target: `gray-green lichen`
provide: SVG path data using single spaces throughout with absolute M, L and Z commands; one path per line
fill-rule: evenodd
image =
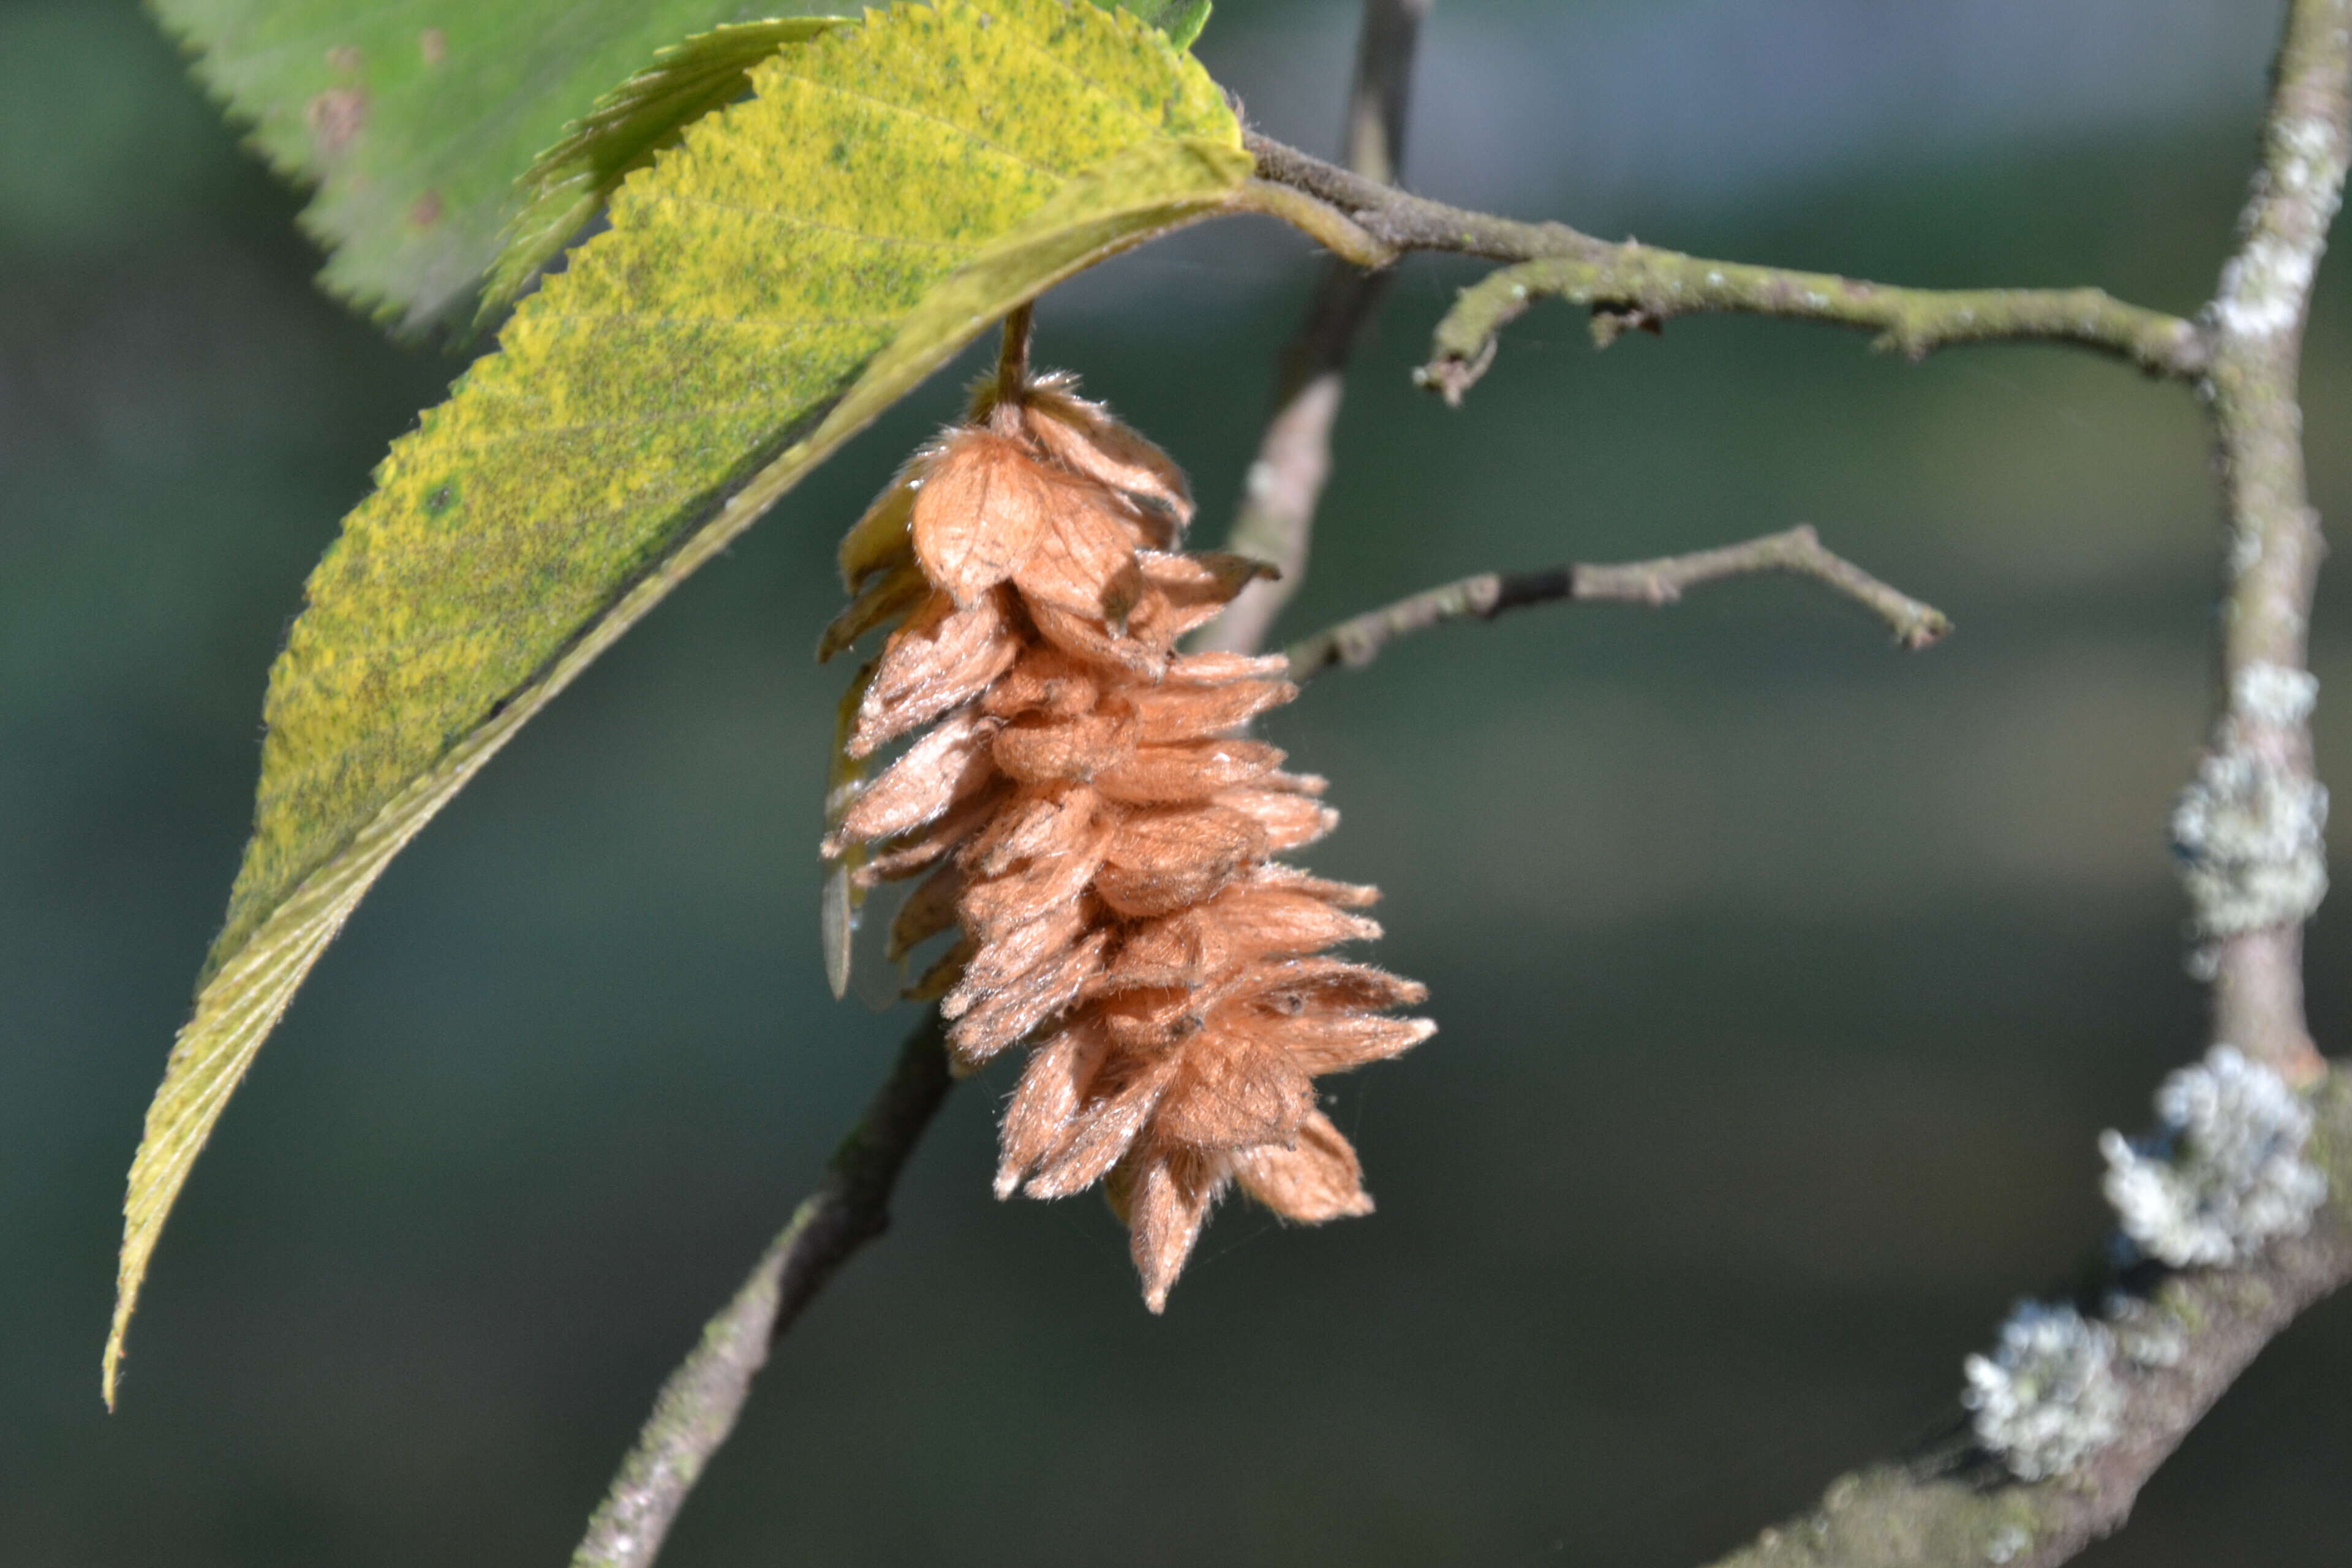
M 2338 205 L 2345 172 L 2336 126 L 2326 118 L 2284 118 L 2273 125 L 2265 165 L 2258 171 L 2244 222 L 2251 233 L 2241 252 L 2225 266 L 2210 317 L 2213 326 L 2231 336 L 2261 340 L 2275 338 L 2294 329 L 2301 320 L 2329 223 Z M 2263 231 L 2263 218 L 2282 202 L 2312 207 L 2309 238 Z
M 2304 773 L 2247 750 L 2227 749 L 2207 755 L 2176 805 L 2170 824 L 2172 841 L 2191 904 L 2193 933 L 2205 940 L 2302 921 L 2316 910 L 2327 889 L 2325 836 L 2329 797 L 2326 787 Z M 2274 682 L 2257 684 L 2256 700 L 2292 704 L 2301 694 Z
M 2319 682 L 2311 672 L 2264 660 L 2252 660 L 2240 668 L 2231 679 L 2231 708 L 2233 713 L 2266 725 L 2287 726 L 2306 722 L 2315 710 Z
M 2105 1325 L 2084 1319 L 2074 1307 L 2021 1301 L 2002 1326 L 1994 1354 L 1969 1356 L 1962 1403 L 1973 1413 L 1972 1426 L 1980 1444 L 2021 1480 L 2035 1481 L 2073 1470 L 2115 1438 L 2120 1429 L 2126 1394 L 2116 1373 L 2114 1337 Z
M 2102 1184 L 2126 1235 L 2147 1256 L 2177 1268 L 2224 1264 L 2250 1258 L 2275 1237 L 2302 1233 L 2327 1193 L 2326 1176 L 2303 1157 L 2314 1124 L 2310 1110 L 2276 1073 L 2228 1046 L 2215 1046 L 2203 1062 L 2170 1074 L 2156 1097 L 2159 1126 L 2151 1136 L 2134 1142 L 2111 1130 L 2100 1141 L 2109 1168 Z

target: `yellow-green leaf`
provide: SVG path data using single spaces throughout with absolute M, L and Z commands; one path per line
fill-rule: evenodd
M 704 118 L 614 195 L 610 227 L 516 310 L 500 342 L 394 450 L 309 583 L 308 601 L 271 675 L 256 826 L 189 1022 L 176 1040 L 131 1174 L 118 1297 L 104 1376 L 110 1399 L 128 1321 L 161 1226 L 225 1102 L 309 969 L 386 863 L 517 730 L 628 626 L 848 437 L 1004 311 L 1092 261 L 1229 204 L 1252 166 L 1221 93 L 1197 65 L 1137 18 L 1076 0 L 947 0 L 936 9 L 902 5 L 769 58 L 751 72 L 753 98 Z
M 493 318 L 603 205 L 625 175 L 650 163 L 656 153 L 677 143 L 688 123 L 745 94 L 752 67 L 788 46 L 807 42 L 842 21 L 833 17 L 797 17 L 739 24 L 699 34 L 659 52 L 654 64 L 607 93 L 551 147 L 540 154 L 519 183 L 522 203 L 486 280 L 479 319 Z
M 478 321 L 492 321 L 602 208 L 621 180 L 678 140 L 688 124 L 746 93 L 752 67 L 779 50 L 814 38 L 846 18 L 810 15 L 725 26 L 690 37 L 658 52 L 654 63 L 599 99 L 588 113 L 566 128 L 563 139 L 539 155 L 518 183 L 521 205 L 486 279 Z M 1175 47 L 1187 49 L 1208 21 L 1210 0 L 1118 0 L 1119 5 L 1168 35 Z M 803 0 L 798 10 L 822 11 L 822 0 Z

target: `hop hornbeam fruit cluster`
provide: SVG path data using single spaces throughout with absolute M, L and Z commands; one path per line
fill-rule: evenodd
M 1432 1022 L 1384 1016 L 1425 995 L 1419 984 L 1323 954 L 1337 943 L 1376 938 L 1373 889 L 1318 879 L 1273 859 L 1318 839 L 1337 823 L 1319 779 L 1282 771 L 1283 752 L 1237 733 L 1251 718 L 1295 697 L 1283 658 L 1178 651 L 1179 638 L 1216 615 L 1262 568 L 1240 557 L 1174 549 L 1193 511 L 1183 475 L 1163 452 L 1055 375 L 1032 378 L 1009 326 L 1006 366 L 977 394 L 969 419 L 916 454 L 842 543 L 841 566 L 855 600 L 826 632 L 822 658 L 887 625 L 896 627 L 845 698 L 824 855 L 835 864 L 835 899 L 927 872 L 891 921 L 890 956 L 959 925 L 961 936 L 913 993 L 939 999 L 954 1066 L 967 1072 L 1026 1041 L 1031 1054 L 1003 1120 L 997 1194 L 1070 1195 L 1099 1181 L 1128 1227 L 1148 1307 L 1160 1310 L 1213 1203 L 1234 1184 L 1286 1218 L 1312 1223 L 1370 1211 L 1354 1149 L 1317 1105 L 1315 1078 L 1397 1055 L 1434 1032 Z M 861 773 L 879 749 L 924 731 L 870 783 Z

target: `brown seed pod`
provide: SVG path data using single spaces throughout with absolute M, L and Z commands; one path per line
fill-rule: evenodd
M 893 957 L 954 926 L 963 935 L 914 989 L 940 1005 L 954 1065 L 965 1072 L 1024 1042 L 1030 1054 L 1003 1121 L 998 1195 L 1066 1196 L 1099 1181 L 1129 1229 L 1148 1306 L 1160 1311 L 1215 1200 L 1234 1184 L 1286 1218 L 1310 1223 L 1371 1210 L 1353 1149 L 1316 1105 L 1313 1079 L 1398 1054 L 1433 1032 L 1429 1021 L 1389 1016 L 1424 998 L 1419 984 L 1323 952 L 1380 933 L 1361 914 L 1375 889 L 1321 880 L 1270 860 L 1336 826 L 1319 778 L 1282 772 L 1283 752 L 1234 731 L 1295 696 L 1281 658 L 1177 652 L 1177 643 L 1267 568 L 1237 556 L 1173 551 L 1193 508 L 1181 471 L 1158 447 L 1075 392 L 1069 377 L 1004 374 L 976 395 L 971 419 L 917 453 L 843 542 L 840 562 L 854 601 L 826 633 L 822 656 L 891 627 L 862 692 L 845 708 L 824 854 L 837 864 L 832 900 L 853 902 L 877 881 L 928 874 L 892 923 Z M 871 782 L 856 783 L 877 752 L 915 736 Z

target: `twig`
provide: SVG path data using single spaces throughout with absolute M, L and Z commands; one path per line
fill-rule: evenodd
M 2213 359 L 2205 384 L 2221 463 L 2231 543 L 2221 658 L 2221 698 L 2210 754 L 2175 826 L 2200 826 L 2190 816 L 2237 782 L 2256 844 L 2181 834 L 2203 969 L 2210 972 L 2213 1035 L 2268 1062 L 2292 1080 L 2311 1079 L 2322 1067 L 2303 1014 L 2302 927 L 2325 890 L 2325 796 L 2314 776 L 2309 716 L 2316 688 L 2307 670 L 2307 625 L 2323 540 L 2307 495 L 2297 381 L 2309 292 L 2351 157 L 2352 0 L 2296 0 L 2290 9 L 2240 246 L 2221 274 L 2218 297 L 2206 316 Z
M 834 1155 L 817 1189 L 803 1202 L 730 1302 L 705 1326 L 698 1344 L 664 1385 L 635 1447 L 616 1475 L 572 1559 L 572 1568 L 644 1568 L 654 1562 L 678 1511 L 709 1460 L 730 1435 L 771 1348 L 847 1258 L 887 1227 L 889 1200 L 903 1165 L 951 1087 L 938 1016 L 933 1010 L 902 1046 L 896 1065 Z
M 1688 587 L 1727 577 L 1780 570 L 1810 576 L 1864 605 L 1884 619 L 1905 648 L 1923 649 L 1950 631 L 1952 623 L 1941 612 L 1896 590 L 1822 546 L 1811 526 L 1803 525 L 1734 545 L 1637 563 L 1611 565 L 1571 564 L 1525 573 L 1477 574 L 1421 593 L 1336 625 L 1287 648 L 1290 679 L 1301 682 L 1338 663 L 1355 668 L 1370 662 L 1391 639 L 1451 620 L 1473 617 L 1489 619 L 1514 608 L 1559 602 L 1616 601 L 1658 606 L 1675 603 Z
M 2171 1275 L 2149 1304 L 2178 1339 L 2154 1364 L 2117 1358 L 2124 1396 L 2114 1439 L 2080 1468 L 2032 1484 L 2012 1481 L 1962 1439 L 1851 1474 L 1832 1484 L 1815 1510 L 1766 1531 L 1753 1544 L 1721 1560 L 1714 1568 L 1955 1568 L 1961 1564 L 2007 1564 L 2009 1568 L 2052 1568 L 2121 1526 L 2143 1485 L 2266 1343 L 2303 1311 L 2352 1279 L 2352 1069 L 2339 1066 L 2316 1093 L 2312 1151 L 2330 1176 L 2333 1198 L 2304 1235 L 2276 1242 L 2248 1264 Z
M 1320 203 L 1347 226 L 1333 232 L 1369 265 L 1408 251 L 1444 251 L 1515 263 L 1465 289 L 1435 331 L 1433 354 L 1420 379 L 1456 404 L 1492 360 L 1498 331 L 1546 294 L 1594 309 L 1596 338 L 1605 345 L 1628 326 L 1655 327 L 1678 315 L 1730 311 L 1828 322 L 1875 331 L 1878 345 L 1917 359 L 1948 343 L 1997 341 L 2047 341 L 2087 346 L 2128 360 L 2151 374 L 2192 380 L 2209 369 L 2207 336 L 2187 321 L 2116 300 L 2098 289 L 1937 290 L 1893 287 L 1835 276 L 1704 258 L 1634 243 L 1612 244 L 1558 223 L 1530 224 L 1455 208 L 1377 184 L 1263 136 L 1250 135 L 1260 184 L 1276 185 Z M 1272 208 L 1247 190 L 1241 205 Z
M 816 1191 L 803 1202 L 730 1303 L 706 1324 L 700 1342 L 665 1384 L 635 1447 L 616 1475 L 572 1560 L 572 1568 L 643 1568 L 653 1563 L 707 1461 L 727 1440 L 771 1348 L 851 1255 L 887 1228 L 887 1205 L 901 1170 L 951 1087 L 939 1013 L 929 1008 L 902 1046 L 893 1068 L 836 1150 Z M 1003 323 L 996 381 L 1001 407 L 1011 407 L 1028 374 L 1034 310 L 1025 303 L 1008 313 Z
M 1023 303 L 1007 314 L 1002 323 L 999 362 L 996 372 L 996 396 L 1000 406 L 1017 406 L 1022 390 L 1028 378 L 1034 315 L 1034 303 Z
M 1386 291 L 1385 255 L 1371 270 L 1345 258 L 1356 240 L 1335 227 L 1318 237 L 1333 249 L 1299 332 L 1284 353 L 1271 416 L 1228 541 L 1231 551 L 1272 563 L 1280 575 L 1251 583 L 1198 639 L 1202 648 L 1248 652 L 1263 646 L 1274 622 L 1303 582 L 1315 514 L 1330 467 L 1330 436 L 1342 400 L 1346 367 L 1357 340 Z M 1393 183 L 1402 165 L 1411 75 L 1419 30 L 1432 0 L 1366 0 L 1345 134 L 1349 168 L 1359 176 L 1383 185 Z M 1308 207 L 1327 205 L 1301 197 Z

